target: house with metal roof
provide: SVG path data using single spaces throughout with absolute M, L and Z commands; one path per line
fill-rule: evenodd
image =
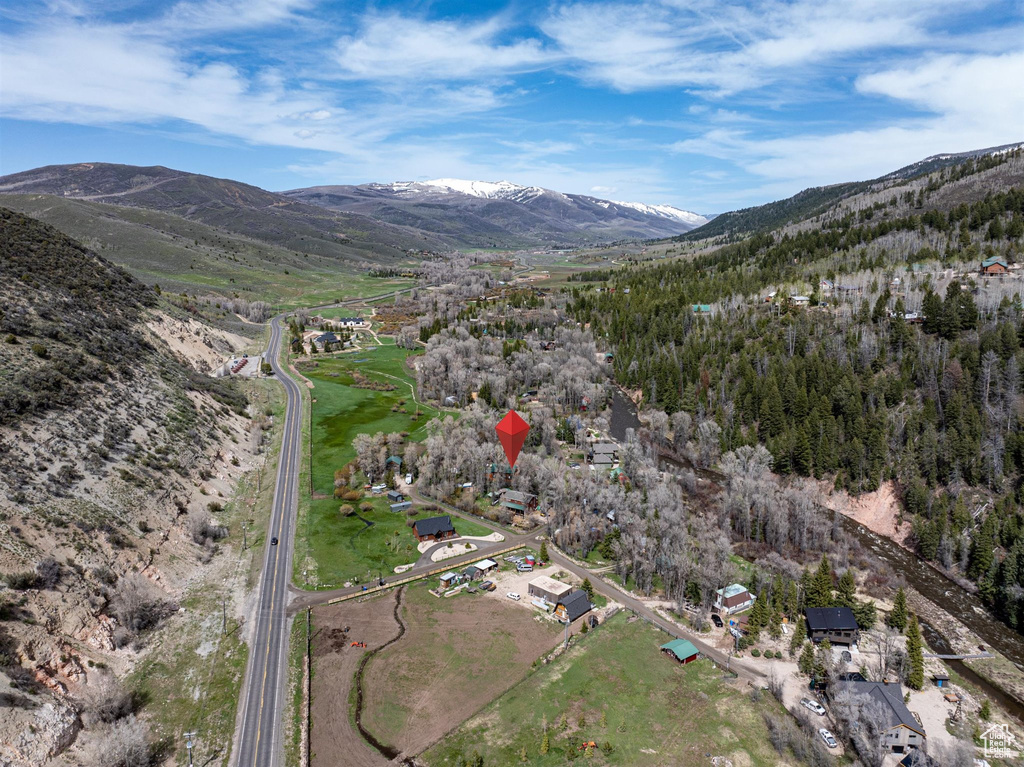
M 675 658 L 678 662 L 684 665 L 695 660 L 699 657 L 699 651 L 690 641 L 682 639 L 675 639 L 667 643 L 663 644 L 660 648 L 665 654 Z
M 852 610 L 847 607 L 830 607 L 828 608 L 808 608 L 805 612 L 809 637 L 813 642 L 818 643 L 826 639 L 832 644 L 853 645 L 859 640 L 859 628 Z
M 513 490 L 506 488 L 500 492 L 498 501 L 501 506 L 514 512 L 525 513 L 536 509 L 538 502 L 537 496 L 531 494 Z
M 980 273 L 986 276 L 1000 276 L 1006 274 L 1008 270 L 1008 264 L 1006 260 L 1000 257 L 991 257 L 981 262 Z
M 412 507 L 412 501 L 402 501 L 389 504 L 390 511 L 397 513 L 406 511 Z
M 892 753 L 904 753 L 924 746 L 926 735 L 924 728 L 906 706 L 901 686 L 898 682 L 891 683 L 863 681 L 837 682 L 830 693 L 833 697 L 840 692 L 845 692 L 860 699 L 863 704 L 871 706 L 882 730 L 881 744 L 884 749 Z
M 451 520 L 451 516 L 445 515 L 416 520 L 413 525 L 413 534 L 420 542 L 432 540 L 438 541 L 456 537 L 457 534 Z
M 746 588 L 739 584 L 732 584 L 716 591 L 713 606 L 719 613 L 730 614 L 744 610 L 754 605 L 755 598 Z
M 553 614 L 561 620 L 572 622 L 589 612 L 592 608 L 589 598 L 586 592 L 579 588 L 558 600 Z
M 392 455 L 386 459 L 385 466 L 386 468 L 392 466 L 400 469 L 402 465 L 403 461 L 402 456 Z

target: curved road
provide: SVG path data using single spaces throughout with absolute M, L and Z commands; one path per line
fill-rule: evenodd
M 278 539 L 278 545 L 266 545 L 258 590 L 258 600 L 247 668 L 241 695 L 233 763 L 239 767 L 276 767 L 283 763 L 281 716 L 287 696 L 286 692 L 289 622 L 287 613 L 295 521 L 297 509 L 297 489 L 301 458 L 301 427 L 302 397 L 299 385 L 278 365 L 283 332 L 281 315 L 271 320 L 271 334 L 266 357 L 287 395 L 283 435 L 268 535 Z
M 240 697 L 235 749 L 230 763 L 235 767 L 278 767 L 283 764 L 282 715 L 287 697 L 289 615 L 301 609 L 360 591 L 361 587 L 315 592 L 302 591 L 291 586 L 292 558 L 302 440 L 302 395 L 300 387 L 279 363 L 283 333 L 283 314 L 271 320 L 271 335 L 265 358 L 284 387 L 287 396 L 282 445 L 279 460 L 268 535 L 278 538 L 278 545 L 266 545 L 258 589 L 258 603 L 246 672 Z M 703 653 L 723 666 L 729 663 L 726 655 L 663 619 L 644 603 L 600 578 L 591 581 L 596 591 L 625 606 L 673 636 L 688 638 Z M 514 535 L 476 516 L 473 521 L 505 534 L 505 541 L 480 545 L 477 551 L 446 561 L 452 568 L 487 557 L 488 551 L 537 542 L 540 533 Z M 582 579 L 594 574 L 556 551 L 551 551 L 551 560 Z M 739 676 L 757 681 L 764 678 L 763 672 L 732 660 L 731 667 Z M 417 565 L 404 573 L 383 579 L 387 584 L 435 568 L 440 564 L 431 562 Z M 419 501 L 434 503 L 450 514 L 466 518 L 465 514 L 444 503 L 417 497 Z

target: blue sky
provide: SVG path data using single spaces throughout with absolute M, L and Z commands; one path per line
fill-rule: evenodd
M 874 177 L 929 155 L 1024 141 L 1024 2 L 970 0 L 799 0 L 753 3 L 676 0 L 641 2 L 318 2 L 314 0 L 60 0 L 20 3 L 14 0 L 0 9 L 0 174 L 61 162 L 102 161 L 162 165 L 245 181 L 274 190 L 321 184 L 453 177 L 511 181 L 613 199 L 671 204 L 702 213 L 718 212 L 787 196 L 810 186 Z

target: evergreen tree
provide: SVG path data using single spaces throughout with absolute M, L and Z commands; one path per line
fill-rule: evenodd
M 546 755 L 550 748 L 550 740 L 549 735 L 546 729 L 545 729 L 540 747 L 540 752 L 542 755 Z
M 809 676 L 813 674 L 814 670 L 815 660 L 813 647 L 811 643 L 806 642 L 799 656 L 798 665 L 800 672 Z
M 796 620 L 794 624 L 794 633 L 790 643 L 789 651 L 790 657 L 795 657 L 800 649 L 803 647 L 807 637 L 805 620 L 801 617 Z
M 872 600 L 863 603 L 859 602 L 855 604 L 852 608 L 856 622 L 861 630 L 869 630 L 874 627 L 877 620 L 877 611 L 875 602 Z
M 810 591 L 806 598 L 807 607 L 828 607 L 832 605 L 832 582 L 831 567 L 827 555 L 823 554 L 816 572 L 811 583 Z
M 582 582 L 581 589 L 587 594 L 588 600 L 592 601 L 594 596 L 594 589 L 592 584 L 588 577 Z
M 837 589 L 834 605 L 853 609 L 856 603 L 855 596 L 856 583 L 852 570 L 848 568 L 839 579 Z
M 765 592 L 765 588 L 762 588 L 756 599 L 749 616 L 748 621 L 748 632 L 751 637 L 756 640 L 761 630 L 767 626 L 770 621 L 771 612 Z
M 886 624 L 891 627 L 896 629 L 902 633 L 907 626 L 908 612 L 906 597 L 903 587 L 899 587 L 894 602 L 893 609 L 887 617 Z
M 542 541 L 540 546 L 539 555 L 541 562 L 549 562 L 548 551 L 546 541 Z
M 919 623 L 916 614 L 911 613 L 907 627 L 907 642 L 906 646 L 909 665 L 907 680 L 908 686 L 916 690 L 921 690 L 924 683 L 924 669 L 923 646 Z
M 780 393 L 774 377 L 768 381 L 768 388 L 761 404 L 759 433 L 763 439 L 774 437 L 782 433 L 785 426 L 785 416 Z

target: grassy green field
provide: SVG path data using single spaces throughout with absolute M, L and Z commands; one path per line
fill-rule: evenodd
M 343 517 L 338 511 L 343 502 L 333 498 L 334 473 L 356 458 L 351 442 L 360 433 L 408 432 L 411 441 L 425 438 L 425 425 L 438 411 L 413 401 L 413 384 L 404 364 L 409 352 L 393 345 L 369 346 L 365 351 L 317 358 L 317 367 L 302 371 L 313 382 L 311 427 L 312 437 L 312 484 L 316 496 L 301 508 L 294 568 L 297 582 L 311 588 L 329 588 L 357 578 L 362 582 L 381 573 L 391 573 L 394 567 L 417 559 L 416 542 L 403 514 L 392 514 L 384 497 L 372 498 L 373 511 L 360 514 L 371 526 L 356 516 Z M 358 371 L 371 380 L 390 383 L 397 387 L 393 392 L 354 388 L 353 371 Z M 490 531 L 478 526 L 471 529 L 457 525 L 461 533 L 485 535 Z M 415 418 L 417 407 L 422 414 Z
M 455 765 L 459 756 L 468 757 L 478 750 L 487 766 L 519 763 L 525 747 L 529 765 L 539 766 L 565 764 L 567 752 L 586 739 L 600 745 L 584 763 L 616 765 L 710 765 L 706 754 L 729 757 L 734 765 L 774 765 L 780 760 L 771 747 L 761 712 L 763 707 L 782 710 L 768 695 L 757 702 L 722 680 L 722 674 L 705 659 L 681 667 L 658 651 L 668 636 L 640 620 L 630 624 L 622 613 L 582 639 L 566 656 L 540 668 L 423 755 L 430 766 Z M 545 722 L 548 728 L 549 752 L 540 754 Z

